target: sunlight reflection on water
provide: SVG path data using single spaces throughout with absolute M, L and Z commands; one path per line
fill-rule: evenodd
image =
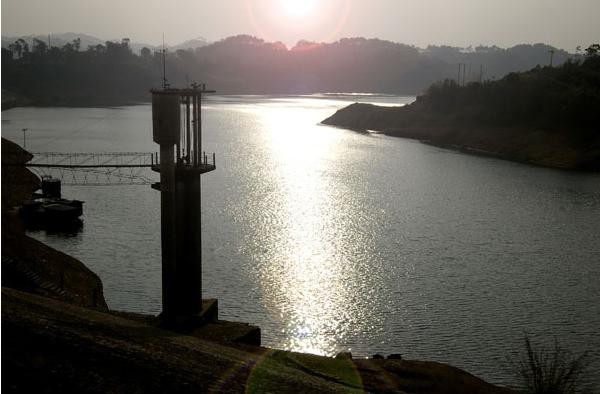
M 340 212 L 348 206 L 330 190 L 336 187 L 323 176 L 323 168 L 336 160 L 338 146 L 334 137 L 313 139 L 311 135 L 322 131 L 314 128 L 310 119 L 305 122 L 298 113 L 301 109 L 283 109 L 269 110 L 259 114 L 268 130 L 268 147 L 274 167 L 273 177 L 279 184 L 278 204 L 270 207 L 272 214 L 279 216 L 280 229 L 264 228 L 266 232 L 276 231 L 280 235 L 270 246 L 271 252 L 260 263 L 260 275 L 266 309 L 282 320 L 283 332 L 281 347 L 291 350 L 331 355 L 341 350 L 339 340 L 348 329 L 347 324 L 355 324 L 364 319 L 365 311 L 347 307 L 352 298 L 352 288 L 363 282 L 354 267 L 344 262 L 343 250 L 347 249 L 343 243 L 344 235 L 337 232 L 344 227 L 340 222 Z M 289 119 L 298 119 L 291 125 Z

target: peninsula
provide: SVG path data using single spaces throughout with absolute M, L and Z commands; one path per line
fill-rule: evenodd
M 600 171 L 600 131 L 598 117 L 600 106 L 600 45 L 589 46 L 584 62 L 570 61 L 559 67 L 537 67 L 527 72 L 510 74 L 500 80 L 471 83 L 464 85 L 452 80 L 446 80 L 433 85 L 413 103 L 404 107 L 383 107 L 366 104 L 353 104 L 340 110 L 321 123 L 359 131 L 376 131 L 392 136 L 418 139 L 435 145 L 532 164 L 564 169 Z

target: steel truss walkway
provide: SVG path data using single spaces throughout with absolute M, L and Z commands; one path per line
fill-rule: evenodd
M 160 159 L 157 153 L 137 152 L 72 153 L 51 152 L 32 152 L 33 158 L 26 163 L 27 158 L 19 157 L 3 157 L 4 165 L 27 167 L 39 176 L 50 176 L 61 180 L 62 185 L 80 186 L 82 185 L 91 186 L 118 185 L 151 185 L 156 184 L 156 180 L 151 177 L 152 172 L 159 172 L 160 164 Z M 208 156 L 204 153 L 200 156 L 197 168 L 201 173 L 215 170 L 215 155 Z M 187 168 L 189 164 L 185 158 L 179 158 L 181 165 Z
M 76 153 L 46 152 L 34 152 L 32 160 L 25 163 L 17 157 L 6 160 L 15 163 L 21 163 L 15 165 L 27 167 L 39 176 L 50 176 L 60 179 L 63 185 L 86 185 L 90 186 L 109 185 L 149 185 L 156 182 L 151 176 L 151 167 L 158 163 L 158 156 L 151 153 L 136 152 Z

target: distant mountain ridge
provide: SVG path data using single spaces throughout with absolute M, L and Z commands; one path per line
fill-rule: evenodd
M 179 44 L 172 46 L 168 46 L 169 49 L 174 50 L 185 49 L 183 50 L 190 49 L 194 49 L 206 46 L 210 44 L 210 42 L 205 38 L 200 36 L 195 38 L 187 40 Z
M 573 54 L 540 42 L 535 44 L 520 44 L 506 49 L 495 46 L 481 46 L 464 48 L 445 46 L 435 46 L 431 45 L 422 51 L 422 55 L 441 60 L 450 64 L 457 64 L 461 63 L 466 65 L 465 76 L 467 81 L 478 81 L 481 73 L 483 79 L 499 79 L 510 72 L 525 71 L 537 65 L 549 65 L 550 61 L 555 65 L 560 65 L 569 59 L 581 58 L 580 54 Z
M 8 48 L 9 45 L 19 39 L 23 39 L 31 46 L 34 39 L 38 39 L 47 43 L 50 42 L 50 46 L 61 47 L 70 42 L 78 38 L 81 40 L 81 49 L 85 51 L 89 46 L 102 45 L 108 41 L 115 42 L 120 42 L 122 38 L 116 39 L 103 39 L 93 36 L 81 33 L 66 32 L 68 33 L 41 35 L 13 36 L 6 36 L 2 35 L 2 48 Z M 175 45 L 167 45 L 167 48 L 172 50 L 185 49 L 194 49 L 210 44 L 204 37 L 197 37 Z M 129 46 L 134 53 L 139 54 L 142 48 L 146 47 L 150 49 L 160 49 L 162 45 L 153 45 L 145 43 L 135 42 L 130 42 Z
M 511 66 L 509 71 L 499 67 L 483 70 L 489 77 L 494 76 L 499 78 L 509 72 L 527 70 L 538 64 L 546 64 L 550 58 L 549 52 L 553 51 L 553 60 L 556 65 L 564 63 L 567 59 L 579 56 L 543 43 L 520 44 L 507 48 L 503 48 L 496 46 L 480 46 L 457 47 L 445 45 L 430 45 L 425 48 L 411 47 L 415 48 L 424 56 L 438 59 L 450 64 L 479 62 L 485 64 L 498 60 L 508 53 L 513 58 L 516 68 Z M 41 40 L 54 46 L 61 47 L 77 38 L 81 39 L 81 49 L 84 50 L 91 46 L 103 44 L 108 41 L 115 42 L 120 42 L 122 38 L 108 39 L 99 38 L 88 34 L 68 32 L 59 34 L 16 36 L 8 36 L 2 35 L 2 48 L 7 48 L 10 44 L 19 39 L 23 39 L 31 46 L 34 39 Z M 199 36 L 174 45 L 167 44 L 166 48 L 171 50 L 188 49 L 194 50 L 221 42 L 225 42 L 232 38 L 244 36 L 240 35 L 223 39 L 214 43 L 209 42 L 205 37 Z M 304 40 L 299 40 L 297 44 L 288 50 L 293 52 L 313 50 L 336 43 L 321 43 Z M 159 49 L 163 46 L 137 42 L 130 42 L 129 45 L 133 52 L 139 54 L 143 46 L 152 49 Z M 472 68 L 472 75 L 479 75 L 479 68 Z M 282 42 L 271 43 L 287 49 Z M 374 39 L 379 41 L 402 45 L 407 45 L 389 41 Z M 339 41 L 357 39 L 361 37 L 343 38 Z
M 79 38 L 81 39 L 82 48 L 86 48 L 90 45 L 102 44 L 107 40 L 102 40 L 96 37 L 80 33 L 66 32 L 68 33 L 56 34 L 17 36 L 8 36 L 2 35 L 2 48 L 7 48 L 8 45 L 19 39 L 23 39 L 31 46 L 34 39 L 40 40 L 50 44 L 52 46 L 62 47 L 67 43 Z

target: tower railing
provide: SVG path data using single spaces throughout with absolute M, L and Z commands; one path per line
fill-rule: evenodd
M 191 169 L 196 169 L 203 173 L 206 172 L 212 171 L 216 169 L 216 156 L 215 152 L 211 153 L 202 152 L 197 163 L 195 163 L 190 159 L 186 156 L 180 158 L 175 160 L 175 164 L 180 167 L 183 167 Z M 152 156 L 151 161 L 152 165 L 151 166 L 152 170 L 156 172 L 160 172 L 161 160 L 159 152 L 155 152 Z

